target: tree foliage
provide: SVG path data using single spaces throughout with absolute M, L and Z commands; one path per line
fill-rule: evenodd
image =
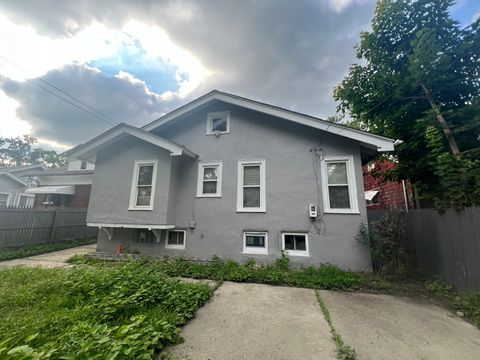
M 59 155 L 53 150 L 45 150 L 41 148 L 34 147 L 37 142 L 37 139 L 28 135 L 24 135 L 23 137 L 13 137 L 9 138 L 5 137 L 0 137 L 0 166 L 11 166 L 30 165 L 37 164 L 49 167 L 56 167 L 64 165 L 66 163 L 66 159 Z
M 348 112 L 356 125 L 377 134 L 405 141 L 395 150 L 399 160 L 398 177 L 411 180 L 435 196 L 440 195 L 442 171 L 438 169 L 440 153 L 445 153 L 440 158 L 451 158 L 449 154 L 454 154 L 453 161 L 458 160 L 454 168 L 460 169 L 467 164 L 477 166 L 480 131 L 480 18 L 464 30 L 449 16 L 449 8 L 454 4 L 454 0 L 379 0 L 372 23 L 372 31 L 361 33 L 361 40 L 357 50 L 357 57 L 362 60 L 360 64 L 351 65 L 347 76 L 335 90 L 334 95 L 339 104 L 339 111 Z M 433 127 L 440 136 L 433 153 L 427 134 Z M 461 170 L 456 176 L 462 176 L 465 172 Z M 467 193 L 467 188 L 461 188 L 462 193 Z

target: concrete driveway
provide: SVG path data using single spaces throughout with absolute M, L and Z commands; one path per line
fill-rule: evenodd
M 472 360 L 480 360 L 480 330 L 448 311 L 440 307 L 419 299 L 370 294 L 321 291 L 321 295 L 329 310 L 332 321 L 345 342 L 355 349 L 360 360 L 365 359 L 422 359 L 449 360 L 453 359 Z
M 185 340 L 184 344 L 177 345 L 167 350 L 179 356 L 185 355 L 188 359 L 214 360 L 273 359 L 283 360 L 292 359 L 335 359 L 335 346 L 331 338 L 328 326 L 322 315 L 313 290 L 253 284 L 245 284 L 225 282 L 216 291 L 212 300 L 199 310 L 195 318 L 182 329 L 181 335 Z
M 71 257 L 75 255 L 82 255 L 96 251 L 96 244 L 91 244 L 53 252 L 40 255 L 33 256 L 25 258 L 6 261 L 0 263 L 0 267 L 12 266 L 16 266 L 20 265 L 25 266 L 41 266 L 50 268 L 71 266 L 65 262 Z
M 191 360 L 210 360 L 305 359 L 336 359 L 335 346 L 317 301 L 313 290 L 253 284 L 246 284 L 226 282 L 216 290 L 213 299 L 197 312 L 197 316 L 182 329 L 181 335 L 185 342 L 165 350 Z M 480 332 L 477 328 L 440 307 L 425 302 L 421 303 L 411 299 L 382 295 L 320 291 L 321 295 L 328 308 L 334 325 L 345 342 L 356 350 L 357 359 L 467 359 L 479 359 L 480 349 Z

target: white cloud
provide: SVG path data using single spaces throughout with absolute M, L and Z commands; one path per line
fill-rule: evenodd
M 328 0 L 328 3 L 330 7 L 331 8 L 338 13 L 340 13 L 341 12 L 354 3 L 362 3 L 371 2 L 371 0 Z
M 149 95 L 155 96 L 162 100 L 170 100 L 176 97 L 185 98 L 207 78 L 208 71 L 194 55 L 178 46 L 170 40 L 169 36 L 159 27 L 146 25 L 130 19 L 121 29 L 111 29 L 97 23 L 93 23 L 71 37 L 53 38 L 39 35 L 34 28 L 16 24 L 0 13 L 0 42 L 3 46 L 0 56 L 0 73 L 10 79 L 22 82 L 28 79 L 41 77 L 50 71 L 72 63 L 84 64 L 96 60 L 116 56 L 121 48 L 130 47 L 135 50 L 139 43 L 145 53 L 138 56 L 143 56 L 145 61 L 159 62 L 159 58 L 176 69 L 177 91 L 167 91 L 162 94 L 156 94 L 149 91 Z M 16 108 L 20 105 L 16 101 L 8 97 L 2 92 L 0 96 L 0 116 L 2 120 L 9 119 L 6 125 L 2 125 L 1 129 L 3 136 L 19 136 L 36 130 L 27 122 L 32 119 L 20 119 L 16 114 Z M 120 71 L 117 77 L 133 84 L 141 83 L 148 89 L 145 82 L 126 72 Z M 44 139 L 45 144 L 60 148 L 61 144 L 54 144 L 50 140 Z M 74 23 L 69 27 L 76 27 Z
M 5 137 L 14 137 L 19 136 L 30 133 L 32 128 L 27 121 L 22 120 L 17 117 L 17 109 L 20 105 L 19 102 L 9 97 L 0 89 L 0 115 L 1 121 L 0 132 L 0 136 Z

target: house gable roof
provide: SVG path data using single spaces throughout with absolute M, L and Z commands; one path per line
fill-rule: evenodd
M 18 177 L 8 172 L 0 172 L 0 176 L 5 176 L 11 179 L 24 186 L 28 186 L 28 184 Z
M 272 105 L 260 102 L 217 90 L 214 90 L 206 94 L 175 110 L 142 127 L 143 130 L 150 131 L 162 127 L 173 120 L 180 118 L 203 106 L 214 101 L 220 101 L 288 120 L 314 128 L 358 141 L 365 146 L 381 152 L 394 151 L 394 140 L 384 137 L 348 127 L 344 125 L 332 123 L 315 117 Z
M 126 136 L 130 135 L 142 140 L 148 142 L 171 152 L 171 156 L 175 156 L 186 155 L 195 158 L 199 156 L 189 150 L 185 147 L 151 133 L 127 124 L 121 123 L 84 144 L 81 144 L 63 153 L 63 155 L 73 158 L 94 162 L 97 150 L 101 147 L 112 143 Z

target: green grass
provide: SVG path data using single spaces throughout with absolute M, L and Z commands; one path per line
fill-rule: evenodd
M 97 242 L 97 238 L 90 238 L 88 239 L 81 239 L 64 241 L 52 243 L 39 244 L 13 248 L 0 248 L 0 261 L 3 261 L 27 257 L 56 251 L 89 244 L 93 244 Z
M 340 335 L 336 330 L 331 319 L 329 311 L 326 305 L 321 296 L 319 291 L 315 291 L 316 297 L 319 304 L 324 317 L 327 322 L 329 326 L 332 337 L 336 345 L 337 358 L 341 360 L 356 360 L 356 354 L 355 350 L 344 342 Z
M 360 274 L 343 270 L 333 265 L 324 265 L 317 267 L 312 266 L 304 268 L 295 269 L 289 267 L 289 259 L 284 256 L 271 264 L 259 266 L 252 260 L 242 264 L 229 260 L 225 260 L 215 257 L 210 262 L 200 263 L 177 258 L 158 260 L 141 260 L 147 262 L 163 273 L 171 277 L 185 277 L 197 279 L 208 279 L 220 281 L 228 281 L 258 283 L 299 287 L 317 289 L 325 289 L 351 291 L 361 288 L 364 284 L 365 278 Z M 82 256 L 71 259 L 75 263 L 103 264 L 106 262 L 99 260 L 90 260 Z
M 0 359 L 152 359 L 165 345 L 180 342 L 179 327 L 194 315 L 198 308 L 211 298 L 213 290 L 206 284 L 183 283 L 172 279 L 148 264 L 140 262 L 127 262 L 114 266 L 76 267 L 69 269 L 51 269 L 14 267 L 0 270 Z

